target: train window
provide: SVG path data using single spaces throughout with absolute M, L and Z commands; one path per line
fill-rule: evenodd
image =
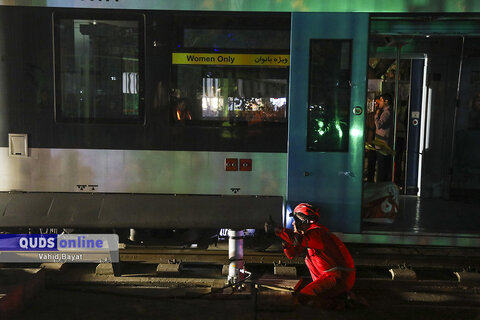
M 84 16 L 72 16 L 57 13 L 54 17 L 55 27 L 55 72 L 56 94 L 56 122 L 105 122 L 120 123 L 143 122 L 142 85 L 143 73 L 142 69 L 143 27 L 143 17 L 136 16 L 130 17 Z
M 307 150 L 312 151 L 348 152 L 350 111 L 351 77 L 351 40 L 344 40 L 316 39 L 310 41 L 310 61 L 309 82 Z
M 192 125 L 219 126 L 239 125 L 243 126 L 286 125 L 289 69 L 290 14 L 234 14 L 222 13 L 178 16 L 177 20 L 172 51 L 173 70 L 170 97 L 172 111 L 172 118 L 175 124 L 179 123 Z
M 174 121 L 192 120 L 191 124 L 210 125 L 221 124 L 222 122 L 239 123 L 250 125 L 258 125 L 270 123 L 286 123 L 286 114 L 288 83 L 288 68 L 247 67 L 243 66 L 233 67 L 186 65 L 178 65 L 177 70 L 177 86 L 172 92 L 171 100 L 173 104 L 174 111 L 173 116 Z

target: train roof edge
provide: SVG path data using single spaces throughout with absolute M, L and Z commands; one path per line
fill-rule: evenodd
M 480 1 L 460 0 L 403 0 L 389 1 L 367 0 L 362 1 L 340 0 L 301 0 L 297 1 L 277 0 L 237 0 L 233 1 L 215 0 L 202 1 L 198 0 L 138 0 L 134 1 L 130 0 L 0 0 L 0 6 L 21 6 L 44 7 L 75 8 L 153 10 L 234 11 L 277 12 L 356 12 L 379 13 L 413 13 L 417 12 L 440 13 L 480 13 Z

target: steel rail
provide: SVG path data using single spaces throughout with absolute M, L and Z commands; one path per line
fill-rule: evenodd
M 444 269 L 448 268 L 459 269 L 475 269 L 480 270 L 480 253 L 476 250 L 452 248 L 424 248 L 420 249 L 415 247 L 351 247 L 350 251 L 357 266 L 377 267 L 404 266 L 422 268 L 429 268 Z M 130 248 L 120 249 L 120 262 L 170 263 L 180 262 L 189 263 L 228 264 L 228 250 L 218 249 L 214 250 L 206 249 L 177 249 L 153 247 L 149 248 Z M 271 252 L 246 249 L 244 253 L 245 264 L 303 265 L 304 261 L 301 257 L 290 260 L 280 251 Z

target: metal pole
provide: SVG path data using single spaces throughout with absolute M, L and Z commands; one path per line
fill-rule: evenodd
M 392 148 L 393 152 L 391 168 L 392 168 L 391 173 L 392 171 L 392 182 L 394 181 L 395 175 L 395 157 L 396 143 L 397 121 L 398 95 L 399 87 L 400 65 L 400 59 L 401 45 L 397 43 L 396 48 L 396 61 L 397 69 L 395 75 L 395 87 L 393 115 L 393 143 Z
M 244 231 L 237 231 L 229 229 L 228 231 L 229 239 L 229 264 L 228 283 L 232 284 L 237 282 L 243 280 L 244 273 L 239 271 L 244 269 L 243 248 Z
M 409 142 L 410 126 L 411 104 L 411 88 L 409 91 L 409 98 L 408 105 L 406 113 L 407 113 L 406 129 L 406 133 L 404 145 L 405 150 L 404 154 L 405 161 L 404 174 L 404 178 L 402 182 L 403 192 L 403 194 L 407 194 L 407 175 L 409 167 L 408 166 L 408 159 L 410 150 L 409 149 L 409 145 L 408 140 Z M 410 59 L 410 76 L 409 83 L 410 89 L 412 85 L 412 81 L 413 59 Z
M 449 169 L 448 193 L 447 195 L 448 199 L 450 194 L 450 189 L 453 178 L 454 155 L 455 149 L 455 140 L 456 126 L 457 116 L 459 105 L 459 94 L 461 82 L 462 69 L 463 65 L 464 53 L 464 48 L 465 38 L 466 37 L 462 36 L 462 43 L 460 60 L 459 67 L 457 83 L 456 96 L 456 101 L 455 105 L 453 123 L 452 136 L 451 151 Z

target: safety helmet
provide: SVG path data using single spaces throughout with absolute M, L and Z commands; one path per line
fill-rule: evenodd
M 293 212 L 293 215 L 295 219 L 295 224 L 302 223 L 309 224 L 313 223 L 317 221 L 319 217 L 319 214 L 318 209 L 307 203 L 300 203 L 300 204 L 296 206 Z

